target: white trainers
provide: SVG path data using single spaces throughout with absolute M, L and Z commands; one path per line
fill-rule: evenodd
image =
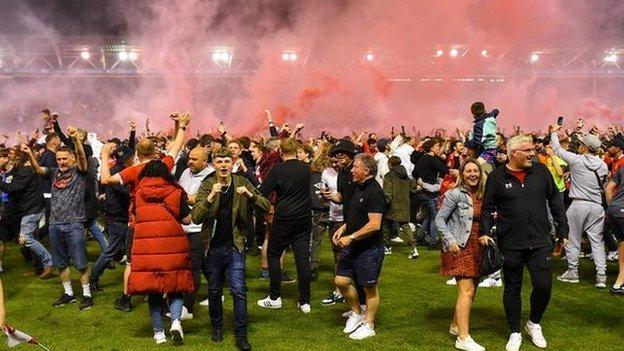
M 522 337 L 520 333 L 512 333 L 510 336 L 508 341 L 506 345 L 506 351 L 519 351 L 521 345 L 522 339 Z
M 457 282 L 455 277 L 452 278 L 446 281 L 446 284 L 449 285 L 457 285 Z
M 385 248 L 384 246 L 384 255 L 391 255 L 392 253 L 392 247 L 390 247 L 386 246 Z
M 562 274 L 557 276 L 557 280 L 568 283 L 579 283 L 579 278 L 578 271 L 567 270 Z
M 172 323 L 171 327 L 170 332 L 171 333 L 174 345 L 182 345 L 184 342 L 184 335 L 181 324 L 180 320 L 173 320 Z
M 342 315 L 343 318 L 349 318 L 352 314 L 356 313 L 351 310 L 350 310 L 343 312 Z M 366 311 L 366 305 L 360 305 L 361 311 L 362 309 L 362 314 L 365 315 Z
M 199 305 L 205 307 L 209 306 L 209 300 L 208 298 L 199 302 Z
M 409 259 L 415 259 L 419 258 L 419 254 L 417 248 L 413 248 L 408 256 Z
M 455 348 L 460 349 L 458 350 L 473 351 L 485 351 L 484 347 L 478 344 L 469 336 L 466 337 L 466 338 L 462 340 L 458 337 L 455 342 Z
M 269 295 L 267 298 L 263 299 L 257 301 L 258 306 L 269 309 L 281 309 L 282 307 L 282 300 L 279 296 L 276 300 L 272 300 Z
M 539 348 L 545 348 L 547 347 L 547 343 L 543 335 L 541 326 L 539 324 L 535 324 L 530 321 L 526 321 L 528 322 L 525 325 L 525 331 L 531 336 L 533 344 Z
M 499 278 L 500 279 L 489 278 L 489 277 L 485 279 L 480 283 L 479 283 L 478 287 L 482 287 L 486 288 L 491 287 L 502 287 L 503 284 L 501 279 Z
M 458 327 L 456 326 L 450 325 L 449 328 L 449 334 L 456 336 L 458 336 Z
M 187 308 L 184 306 L 182 307 L 181 318 L 180 318 L 182 321 L 187 320 L 192 320 L 194 316 L 193 317 L 193 313 L 189 313 Z M 171 318 L 171 314 L 172 313 L 168 312 L 165 314 L 167 318 Z
M 159 332 L 154 332 L 154 337 L 153 337 L 157 345 L 158 344 L 162 344 L 167 342 L 167 339 L 164 331 L 157 331 Z
M 301 310 L 304 314 L 308 314 L 311 313 L 311 308 L 310 304 L 302 304 L 298 303 L 297 308 Z
M 362 323 L 354 332 L 349 335 L 349 338 L 353 340 L 362 340 L 376 335 L 375 334 L 374 326 L 367 323 Z
M 607 254 L 607 258 L 605 258 L 609 261 L 618 261 L 619 257 L 619 255 L 617 251 L 611 251 Z
M 398 243 L 404 243 L 404 240 L 402 239 L 398 236 L 393 238 L 392 237 L 391 242 Z
M 607 285 L 607 276 L 604 274 L 597 274 L 596 276 L 596 280 L 595 287 L 601 289 L 605 289 Z
M 351 316 L 348 318 L 345 324 L 343 331 L 345 334 L 349 334 L 354 332 L 358 327 L 364 323 L 364 315 L 362 314 L 358 314 L 354 312 L 352 312 Z

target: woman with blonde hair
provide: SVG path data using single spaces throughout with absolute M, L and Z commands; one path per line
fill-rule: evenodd
M 438 234 L 442 241 L 441 268 L 442 275 L 455 277 L 459 291 L 453 319 L 450 326 L 450 333 L 457 336 L 455 347 L 460 350 L 475 351 L 481 351 L 486 349 L 475 342 L 469 335 L 469 328 L 470 312 L 480 277 L 480 267 L 482 260 L 482 253 L 481 246 L 486 244 L 487 236 L 481 242 L 479 238 L 479 222 L 481 206 L 485 183 L 485 176 L 478 161 L 472 158 L 465 161 L 460 168 L 456 185 L 446 193 L 442 206 L 437 215 L 435 221 L 438 230 Z

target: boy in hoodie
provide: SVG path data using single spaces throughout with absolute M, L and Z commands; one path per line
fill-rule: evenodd
M 401 159 L 396 156 L 391 156 L 388 161 L 389 172 L 385 174 L 383 184 L 383 189 L 386 200 L 387 212 L 383 222 L 384 241 L 387 253 L 390 249 L 390 229 L 392 225 L 396 225 L 401 231 L 406 238 L 411 248 L 408 258 L 415 259 L 419 257 L 415 238 L 409 222 L 410 218 L 410 194 L 416 192 L 416 184 L 414 180 L 409 178 L 406 169 L 401 163 Z
M 603 188 L 608 174 L 607 166 L 597 154 L 601 146 L 601 140 L 591 134 L 579 135 L 580 144 L 578 150 L 578 154 L 564 150 L 560 145 L 557 132 L 561 127 L 554 123 L 549 129 L 551 137 L 551 143 L 555 153 L 569 165 L 572 180 L 569 197 L 573 200 L 566 213 L 570 228 L 569 235 L 569 244 L 565 247 L 568 266 L 568 270 L 556 278 L 562 282 L 575 283 L 579 282 L 578 270 L 581 239 L 583 232 L 587 233 L 590 242 L 597 273 L 595 287 L 600 288 L 606 288 L 606 257 L 603 233 L 605 214 L 602 197 Z
M 482 163 L 491 163 L 495 161 L 496 157 L 496 137 L 497 127 L 496 118 L 500 112 L 497 108 L 488 113 L 487 114 L 484 104 L 481 102 L 476 102 L 471 105 L 471 110 L 474 120 L 474 124 L 471 139 L 466 142 L 467 147 L 478 150 L 479 156 L 478 160 Z

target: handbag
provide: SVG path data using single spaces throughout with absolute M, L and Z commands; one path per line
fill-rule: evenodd
M 497 245 L 493 241 L 488 245 L 483 247 L 483 259 L 480 268 L 480 272 L 482 276 L 486 276 L 492 274 L 503 268 L 504 258 Z

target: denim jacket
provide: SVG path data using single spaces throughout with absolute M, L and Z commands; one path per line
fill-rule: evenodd
M 474 211 L 472 198 L 465 189 L 458 188 L 454 188 L 445 193 L 444 199 L 441 207 L 437 214 L 435 221 L 438 230 L 438 234 L 441 239 L 443 244 L 443 248 L 448 248 L 452 243 L 456 243 L 461 248 L 465 247 L 469 238 L 472 228 Z

